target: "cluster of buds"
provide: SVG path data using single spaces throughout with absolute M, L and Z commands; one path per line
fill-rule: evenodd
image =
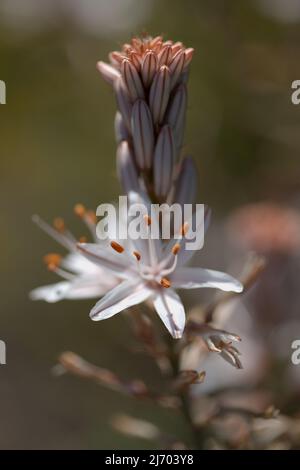
M 197 184 L 196 168 L 191 157 L 180 158 L 183 143 L 187 102 L 187 83 L 189 68 L 193 54 L 193 48 L 185 48 L 181 42 L 163 41 L 162 36 L 153 38 L 133 38 L 130 44 L 125 44 L 120 51 L 111 52 L 109 56 L 110 64 L 98 62 L 97 66 L 104 79 L 114 87 L 118 109 L 115 120 L 115 132 L 118 145 L 117 156 L 118 173 L 125 192 L 145 190 L 154 202 L 177 202 L 182 204 L 194 202 Z

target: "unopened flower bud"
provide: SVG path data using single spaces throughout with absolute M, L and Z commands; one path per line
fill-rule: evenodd
M 152 81 L 157 69 L 157 58 L 156 54 L 152 51 L 148 51 L 145 55 L 145 56 L 142 63 L 142 70 L 141 68 L 143 82 L 145 87 L 147 88 L 150 84 Z
M 133 156 L 131 152 L 127 141 L 123 141 L 118 145 L 117 156 L 117 170 L 118 176 L 121 182 L 124 191 L 127 195 L 131 191 L 138 192 L 140 188 L 139 184 L 138 175 L 134 161 Z
M 121 70 L 123 79 L 128 91 L 131 101 L 133 102 L 139 98 L 144 98 L 144 91 L 142 83 L 136 68 L 130 60 L 124 59 L 121 66 Z
M 128 129 L 129 130 L 130 130 L 130 126 L 131 114 L 132 106 L 130 102 L 129 96 L 122 78 L 120 77 L 114 82 L 114 86 L 116 97 L 117 103 L 125 124 Z
M 165 125 L 160 132 L 155 149 L 153 166 L 154 168 L 154 188 L 156 195 L 160 198 L 164 198 L 168 193 L 171 187 L 174 164 L 174 147 L 173 134 L 170 126 Z
M 105 62 L 99 61 L 97 64 L 97 68 L 106 82 L 112 85 L 116 79 L 118 79 L 121 75 L 115 68 Z
M 153 155 L 154 143 L 154 134 L 151 113 L 148 106 L 144 100 L 138 100 L 134 105 L 132 111 L 131 125 L 133 141 L 136 159 L 138 166 L 142 169 L 151 168 Z
M 169 70 L 167 66 L 162 66 L 157 73 L 151 86 L 150 90 L 149 101 L 150 109 L 152 113 L 154 122 L 155 124 L 159 124 L 162 122 L 167 107 L 170 94 L 170 89 L 171 83 L 170 74 Z

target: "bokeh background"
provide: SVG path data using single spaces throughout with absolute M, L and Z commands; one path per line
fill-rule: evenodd
M 151 443 L 122 436 L 110 428 L 109 421 L 114 412 L 123 412 L 150 419 L 167 431 L 177 430 L 182 439 L 188 439 L 189 431 L 183 418 L 174 413 L 109 392 L 92 383 L 67 375 L 57 378 L 50 372 L 62 350 L 75 351 L 90 361 L 115 371 L 123 377 L 141 377 L 155 384 L 160 381 L 157 369 L 145 355 L 132 353 L 132 335 L 124 314 L 105 322 L 91 323 L 88 313 L 94 301 L 66 301 L 56 304 L 29 301 L 28 293 L 34 287 L 56 281 L 55 275 L 48 272 L 41 261 L 44 254 L 59 248 L 31 222 L 32 214 L 37 213 L 50 222 L 57 216 L 63 216 L 72 230 L 79 236 L 85 233 L 72 211 L 75 203 L 80 202 L 95 209 L 99 203 L 114 200 L 120 191 L 115 172 L 115 146 L 113 128 L 115 105 L 113 94 L 96 71 L 95 64 L 134 35 L 146 32 L 180 41 L 196 49 L 189 84 L 189 102 L 185 150 L 196 158 L 200 176 L 199 201 L 209 204 L 213 210 L 212 224 L 201 258 L 203 265 L 239 275 L 248 247 L 241 247 L 226 228 L 233 211 L 245 204 L 269 201 L 293 208 L 297 212 L 300 205 L 300 106 L 291 104 L 291 82 L 300 78 L 300 6 L 298 0 L 186 0 L 0 0 L 0 78 L 7 84 L 7 104 L 0 107 L 0 139 L 1 291 L 0 338 L 7 343 L 7 365 L 0 367 L 0 448 L 68 448 L 77 449 L 100 448 L 151 448 Z M 237 371 L 216 357 L 208 370 L 206 392 L 238 383 L 254 391 L 266 386 L 275 404 L 288 413 L 299 413 L 300 367 L 290 365 L 291 342 L 300 337 L 299 253 L 276 254 L 272 267 L 264 275 L 261 287 L 236 306 L 238 321 L 230 327 L 243 336 L 246 352 L 244 371 Z M 193 306 L 214 297 L 212 290 L 188 297 L 187 304 Z M 257 369 L 267 362 L 272 366 L 257 373 Z

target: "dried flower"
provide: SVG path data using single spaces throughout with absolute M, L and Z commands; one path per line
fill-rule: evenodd
M 194 338 L 201 337 L 204 341 L 210 351 L 218 353 L 225 360 L 238 369 L 242 369 L 242 365 L 240 359 L 239 360 L 240 353 L 233 345 L 232 347 L 232 342 L 240 342 L 241 338 L 237 334 L 230 333 L 224 330 L 217 329 L 205 323 L 198 323 L 190 319 L 187 326 L 187 333 L 190 338 Z

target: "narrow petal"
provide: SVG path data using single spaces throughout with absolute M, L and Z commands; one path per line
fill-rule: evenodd
M 92 274 L 104 272 L 104 270 L 94 263 L 91 262 L 83 256 L 77 251 L 73 252 L 67 254 L 61 261 L 60 266 L 74 274 Z
M 70 283 L 69 289 L 66 291 L 65 296 L 66 299 L 79 299 L 98 298 L 106 293 L 111 289 L 115 287 L 120 282 L 116 277 L 109 275 L 107 272 L 101 276 L 90 275 L 78 276 L 74 281 Z
M 108 270 L 114 274 L 119 277 L 127 277 L 128 272 L 132 266 L 133 260 L 132 262 L 126 253 L 117 253 L 108 246 L 104 247 L 97 244 L 82 243 L 78 244 L 78 248 L 79 252 L 89 260 L 97 265 L 104 268 Z
M 43 300 L 50 303 L 54 303 L 66 298 L 66 295 L 71 286 L 71 282 L 64 281 L 50 285 L 42 286 L 35 289 L 30 292 L 29 296 L 31 300 Z
M 181 338 L 184 329 L 185 323 L 185 310 L 180 298 L 176 292 L 172 289 L 164 289 L 154 298 L 153 303 L 156 310 L 161 319 L 170 333 L 174 338 Z
M 151 294 L 151 291 L 145 287 L 142 283 L 138 283 L 138 278 L 134 280 L 125 281 L 106 294 L 93 308 L 90 313 L 91 319 L 97 321 L 109 318 L 125 309 L 142 302 L 148 298 Z
M 172 285 L 177 288 L 189 289 L 207 287 L 220 289 L 224 291 L 229 291 L 238 293 L 242 292 L 243 288 L 242 284 L 237 280 L 231 276 L 225 273 L 217 271 L 212 270 L 193 267 L 180 267 L 172 274 L 171 279 Z

